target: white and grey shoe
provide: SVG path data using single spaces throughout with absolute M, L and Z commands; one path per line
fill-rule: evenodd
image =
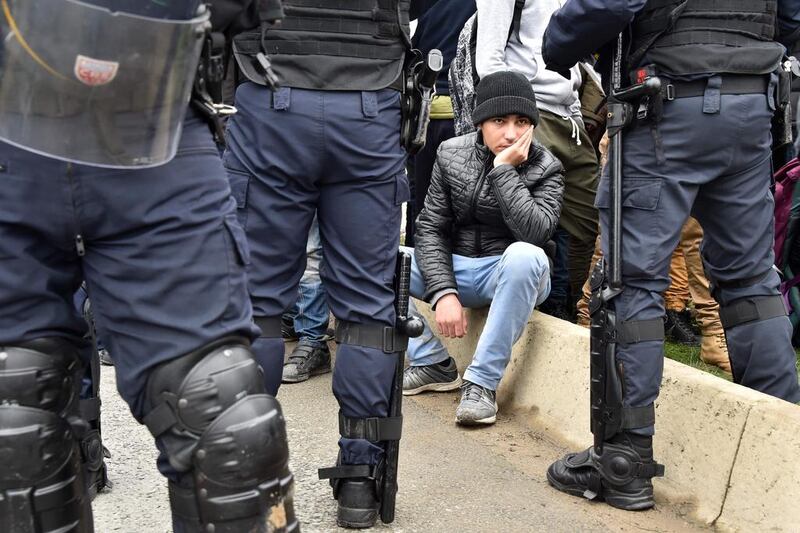
M 497 411 L 496 392 L 471 382 L 465 380 L 462 387 L 462 399 L 456 411 L 456 423 L 467 426 L 476 425 L 487 425 L 495 423 Z
M 428 391 L 440 392 L 451 391 L 459 388 L 462 383 L 455 360 L 451 357 L 446 361 L 430 365 L 416 366 L 411 366 L 405 369 L 403 377 L 403 395 L 414 395 Z

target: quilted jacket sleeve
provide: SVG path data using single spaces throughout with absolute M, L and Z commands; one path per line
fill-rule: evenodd
M 452 263 L 452 230 L 454 219 L 449 186 L 441 168 L 441 149 L 433 168 L 430 185 L 423 208 L 416 222 L 415 245 L 415 257 L 425 282 L 424 300 L 429 302 L 436 293 L 446 289 L 457 289 Z
M 563 166 L 550 152 L 538 145 L 534 145 L 533 149 L 537 150 L 537 154 L 529 160 L 529 164 L 518 169 L 510 165 L 501 165 L 493 169 L 487 176 L 500 206 L 504 220 L 516 239 L 542 247 L 551 237 L 557 226 L 561 210 L 564 186 L 563 178 L 564 174 Z M 526 182 L 533 184 L 526 187 Z

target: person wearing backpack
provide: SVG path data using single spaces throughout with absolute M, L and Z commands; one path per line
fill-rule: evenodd
M 478 0 L 475 58 L 475 68 L 479 79 L 497 71 L 513 69 L 522 72 L 529 79 L 536 94 L 541 117 L 536 138 L 561 161 L 565 169 L 565 183 L 564 204 L 558 230 L 554 236 L 557 247 L 551 296 L 540 309 L 561 318 L 568 318 L 571 305 L 568 300 L 571 285 L 576 298 L 588 274 L 591 253 L 568 253 L 568 250 L 591 250 L 597 233 L 597 211 L 593 204 L 598 180 L 598 160 L 582 119 L 579 95 L 582 79 L 578 65 L 571 69 L 572 76 L 570 80 L 544 68 L 541 53 L 543 34 L 551 15 L 562 5 L 562 0 Z

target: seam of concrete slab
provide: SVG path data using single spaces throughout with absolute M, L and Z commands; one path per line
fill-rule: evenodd
M 753 407 L 748 405 L 744 422 L 740 431 L 735 452 L 728 472 L 727 481 L 725 492 L 720 506 L 720 510 L 718 514 L 710 523 L 711 526 L 715 525 L 724 512 L 731 486 L 731 481 L 738 459 L 741 446 Z

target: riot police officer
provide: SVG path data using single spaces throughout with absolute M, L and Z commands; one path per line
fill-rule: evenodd
M 606 82 L 611 80 L 611 47 L 620 31 L 624 31 L 621 77 L 624 85 L 654 88 L 660 84 L 660 92 L 631 103 L 632 124 L 623 130 L 621 169 L 621 291 L 609 302 L 616 316 L 616 327 L 597 332 L 600 339 L 616 345 L 613 362 L 605 366 L 593 364 L 592 426 L 597 445 L 579 454 L 569 454 L 548 469 L 548 481 L 557 489 L 574 495 L 603 499 L 611 506 L 631 510 L 653 507 L 652 477 L 663 474 L 663 468 L 653 460 L 654 408 L 663 370 L 663 301 L 660 295 L 667 286 L 669 261 L 685 219 L 692 214 L 704 228 L 703 258 L 726 334 L 735 382 L 792 402 L 800 401 L 794 351 L 790 342 L 792 330 L 778 289 L 780 280 L 773 266 L 773 201 L 770 189 L 770 121 L 777 104 L 775 86 L 785 47 L 800 38 L 800 13 L 792 0 L 647 0 L 569 0 L 551 19 L 544 38 L 543 56 L 548 68 L 562 72 L 582 58 L 600 49 Z M 605 172 L 595 201 L 601 213 L 604 254 L 609 255 L 609 172 Z M 604 287 L 603 273 L 598 272 L 595 287 Z M 598 292 L 598 303 L 607 297 Z
M 394 342 L 395 309 L 392 283 L 399 240 L 401 205 L 410 196 L 404 169 L 406 154 L 400 142 L 401 118 L 400 90 L 409 29 L 408 0 L 341 0 L 330 6 L 304 0 L 283 1 L 286 16 L 279 27 L 262 26 L 234 38 L 234 52 L 244 80 L 235 93 L 238 112 L 228 124 L 228 148 L 223 158 L 243 220 L 252 254 L 249 276 L 255 319 L 263 334 L 252 346 L 266 372 L 267 390 L 274 393 L 279 388 L 284 352 L 280 329 L 280 315 L 292 305 L 302 273 L 307 236 L 316 209 L 325 259 L 321 273 L 331 310 L 337 319 L 336 337 L 339 344 L 333 378 L 333 391 L 341 407 L 339 468 L 326 474 L 334 478 L 334 494 L 338 499 L 338 524 L 345 527 L 371 527 L 376 521 L 378 506 L 376 485 L 380 483 L 386 438 L 399 438 L 399 421 L 388 417 L 391 386 L 397 359 L 386 353 L 399 351 Z M 268 54 L 282 85 L 276 92 L 265 87 L 264 53 Z
M 72 295 L 85 278 L 94 308 L 97 330 L 115 355 L 118 388 L 136 418 L 152 431 L 161 453 L 157 466 L 168 479 L 175 532 L 295 530 L 285 425 L 278 402 L 266 393 L 249 344 L 256 334 L 247 293 L 245 271 L 250 256 L 210 128 L 187 106 L 210 16 L 199 0 L 168 2 L 144 1 L 2 0 L 0 67 L 0 258 L 0 449 L 0 530 L 18 532 L 93 531 L 91 511 L 81 470 L 79 443 L 88 429 L 77 402 L 82 370 L 77 355 L 87 326 L 72 304 Z M 256 2 L 224 2 L 212 20 L 219 31 L 258 15 Z

